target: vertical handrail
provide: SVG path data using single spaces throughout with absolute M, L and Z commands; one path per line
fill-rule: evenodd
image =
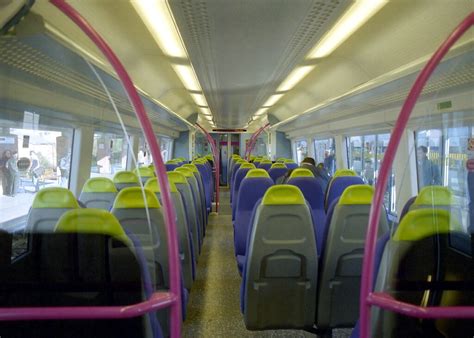
M 432 318 L 441 315 L 445 316 L 458 317 L 462 314 L 470 318 L 474 318 L 474 307 L 458 307 L 458 311 L 453 312 L 453 307 L 422 307 L 398 301 L 382 293 L 372 293 L 373 285 L 375 247 L 377 237 L 377 229 L 388 179 L 396 152 L 414 106 L 426 83 L 442 59 L 454 44 L 474 23 L 474 12 L 471 12 L 456 28 L 447 38 L 434 54 L 418 76 L 403 105 L 392 133 L 381 167 L 378 181 L 376 185 L 372 206 L 370 212 L 364 252 L 360 294 L 360 337 L 366 338 L 370 336 L 370 309 L 372 305 L 382 306 L 390 310 L 418 317 L 421 312 Z M 418 311 L 407 311 L 403 312 L 401 304 L 409 306 L 411 310 L 418 309 Z
M 216 213 L 218 213 L 219 203 L 219 192 L 220 170 L 220 157 L 219 150 L 217 146 L 216 141 L 212 137 L 200 124 L 196 123 L 196 126 L 203 132 L 207 139 L 211 147 L 211 148 L 213 155 L 215 171 L 215 179 L 216 201 Z M 211 208 L 212 210 L 212 205 Z
M 253 149 L 255 145 L 258 138 L 264 130 L 270 126 L 270 123 L 267 123 L 262 127 L 257 130 L 252 136 L 247 144 L 247 145 L 244 158 L 248 161 L 250 160 L 250 156 Z
M 142 101 L 129 75 L 120 61 L 108 44 L 92 26 L 89 22 L 84 19 L 74 8 L 63 0 L 49 0 L 55 6 L 74 22 L 92 41 L 99 49 L 108 60 L 117 74 L 127 94 L 142 128 L 146 139 L 150 147 L 150 151 L 154 160 L 156 161 L 155 166 L 156 173 L 161 189 L 161 193 L 168 239 L 169 278 L 170 292 L 177 297 L 171 302 L 170 321 L 170 329 L 171 337 L 181 337 L 181 291 L 180 262 L 178 251 L 177 228 L 175 222 L 175 212 L 172 202 L 166 170 L 161 154 L 160 147 L 153 131 L 152 125 L 147 115 Z

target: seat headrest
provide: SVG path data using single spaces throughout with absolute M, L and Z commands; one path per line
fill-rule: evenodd
M 239 169 L 254 169 L 256 168 L 254 164 L 252 163 L 243 163 L 241 164 Z
M 125 233 L 122 227 L 114 215 L 113 215 L 107 211 L 99 209 L 83 209 L 69 210 L 61 216 L 56 225 L 54 231 L 58 233 L 72 233 L 99 234 L 108 235 L 125 243 L 132 247 L 131 242 Z
M 199 173 L 199 171 L 195 164 L 184 164 L 182 167 L 190 170 L 194 173 Z
M 276 159 L 276 162 L 284 163 L 286 159 L 281 157 L 281 158 Z
M 311 171 L 311 170 L 304 168 L 297 168 L 293 170 L 290 175 L 290 178 L 301 177 L 313 177 L 314 179 L 314 175 Z
M 333 177 L 350 176 L 357 176 L 357 175 L 353 170 L 347 169 L 339 169 L 334 173 Z
M 306 203 L 303 195 L 299 188 L 295 186 L 283 184 L 284 185 L 275 185 L 270 187 L 266 192 L 263 198 L 262 203 L 264 205 L 303 205 Z
M 263 169 L 250 169 L 247 173 L 245 177 L 246 178 L 262 178 L 262 177 L 266 178 L 270 178 L 270 177 L 267 171 Z
M 232 157 L 232 158 L 236 159 L 240 159 L 241 157 L 241 156 L 237 154 L 233 154 Z
M 147 189 L 143 189 L 140 187 L 129 187 L 121 190 L 116 197 L 113 205 L 113 209 L 133 209 L 150 208 L 159 209 L 161 206 L 155 194 L 151 190 Z
M 188 182 L 185 175 L 181 172 L 177 171 L 171 171 L 167 173 L 169 181 L 174 183 L 175 184 L 188 184 Z
M 374 188 L 372 186 L 361 184 L 353 185 L 346 188 L 342 194 L 339 200 L 338 205 L 370 205 L 372 202 L 374 192 Z
M 287 169 L 286 165 L 283 163 L 282 163 L 276 162 L 278 163 L 273 163 L 270 169 L 277 168 Z
M 174 159 L 170 160 L 169 160 L 164 164 L 179 164 L 180 162 L 178 160 Z
M 182 162 L 187 160 L 183 157 L 179 157 L 175 159 L 179 161 Z
M 441 186 L 429 186 L 422 188 L 415 200 L 412 206 L 418 206 L 422 205 L 427 206 L 439 206 L 441 205 L 446 206 L 454 204 L 455 201 L 449 188 Z
M 433 209 L 428 208 L 424 209 L 418 209 L 409 211 L 403 218 L 397 228 L 393 237 L 393 241 L 416 241 L 437 234 L 446 234 L 452 231 L 461 231 L 462 227 L 457 219 L 451 215 L 448 211 L 440 209 Z
M 148 167 L 140 167 L 138 168 L 137 168 L 133 171 L 138 175 L 136 176 L 147 177 L 151 177 L 155 176 L 154 173 L 154 171 Z
M 272 164 L 272 161 L 265 159 L 261 161 L 260 164 Z
M 204 157 L 207 159 L 213 160 L 213 156 L 210 154 L 209 154 Z
M 242 159 L 239 159 L 235 161 L 235 164 L 239 164 L 248 163 L 246 160 Z
M 205 165 L 207 161 L 206 160 L 202 160 L 196 159 L 195 161 L 194 159 L 192 163 L 196 165 Z
M 77 201 L 72 192 L 65 188 L 57 187 L 49 187 L 47 188 L 41 189 L 37 192 L 35 197 L 33 201 L 32 208 L 35 209 L 51 208 L 58 209 L 68 208 L 72 209 L 79 208 L 79 205 Z
M 152 172 L 155 172 L 155 166 L 153 164 L 149 164 L 151 165 L 148 165 L 148 169 L 149 168 L 154 171 Z
M 291 159 L 284 159 L 284 163 L 295 163 L 295 161 Z
M 108 178 L 104 177 L 95 177 L 87 180 L 83 187 L 82 192 L 98 192 L 96 193 L 103 192 L 108 192 L 114 193 L 118 192 L 112 180 Z
M 180 167 L 173 170 L 179 172 L 180 172 L 187 177 L 194 177 L 194 175 L 192 171 L 190 169 L 182 167 Z
M 152 178 L 148 179 L 144 187 L 147 189 L 148 189 L 155 193 L 160 193 L 161 191 L 159 183 L 157 178 Z M 169 181 L 170 191 L 173 192 L 178 192 L 176 187 L 175 183 L 170 180 Z
M 113 182 L 117 184 L 120 183 L 134 183 L 139 184 L 138 176 L 134 173 L 130 171 L 120 171 L 115 174 L 113 178 Z

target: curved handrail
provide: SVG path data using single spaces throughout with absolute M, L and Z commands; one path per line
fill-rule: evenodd
M 212 137 L 200 124 L 196 123 L 196 126 L 203 132 L 207 139 L 211 147 L 211 148 L 213 155 L 215 171 L 215 180 L 216 200 L 216 213 L 218 213 L 219 201 L 219 191 L 220 169 L 220 157 L 216 142 Z M 212 210 L 212 205 L 211 208 Z
M 109 61 L 120 79 L 132 105 L 142 128 L 146 139 L 155 162 L 155 170 L 161 189 L 161 193 L 168 239 L 169 281 L 171 297 L 166 298 L 166 306 L 171 306 L 170 317 L 170 332 L 172 337 L 180 337 L 181 325 L 181 290 L 180 261 L 178 251 L 177 229 L 175 221 L 176 217 L 172 202 L 166 170 L 161 154 L 160 147 L 154 134 L 152 126 L 140 97 L 130 77 L 121 62 L 106 42 L 90 24 L 70 5 L 63 0 L 50 0 L 50 2 L 72 20 L 92 41 Z M 147 304 L 149 311 L 154 311 L 151 300 L 136 305 Z M 160 296 L 154 300 L 159 302 L 155 306 L 161 306 L 160 302 L 163 300 Z
M 247 144 L 246 150 L 245 152 L 245 156 L 244 156 L 247 161 L 250 159 L 250 155 L 255 145 L 258 138 L 263 131 L 270 126 L 270 123 L 267 123 L 267 124 L 257 130 L 252 136 Z
M 435 317 L 446 316 L 443 318 L 456 317 L 462 314 L 466 318 L 474 318 L 474 306 L 456 307 L 422 307 L 394 300 L 386 293 L 372 293 L 373 282 L 375 247 L 377 236 L 378 223 L 388 179 L 397 149 L 413 108 L 425 84 L 439 63 L 454 44 L 474 23 L 474 12 L 471 12 L 456 28 L 443 43 L 434 54 L 418 76 L 408 95 L 401 110 L 394 128 L 382 163 L 370 213 L 365 245 L 361 282 L 360 297 L 360 337 L 370 337 L 370 306 L 377 305 L 396 312 L 415 317 L 428 316 Z M 410 308 L 410 311 L 402 310 Z

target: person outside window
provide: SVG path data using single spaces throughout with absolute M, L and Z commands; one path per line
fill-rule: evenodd
M 372 165 L 372 161 L 370 160 L 366 160 L 365 165 L 364 171 L 364 175 L 363 175 L 366 181 L 369 185 L 373 185 L 374 183 L 374 175 L 375 173 L 374 169 Z
M 417 150 L 418 179 L 420 189 L 426 186 L 437 185 L 441 185 L 442 183 L 441 179 L 440 170 L 438 166 L 432 161 L 428 159 L 427 155 L 428 151 L 427 147 L 423 146 L 419 146 Z
M 18 192 L 20 181 L 20 174 L 17 162 L 18 162 L 18 155 L 17 151 L 13 151 L 12 154 L 11 158 L 7 161 L 6 166 L 9 172 L 11 180 L 11 196 L 14 197 Z
M 11 151 L 9 150 L 5 150 L 2 155 L 2 157 L 0 160 L 0 168 L 2 175 L 2 183 L 3 195 L 8 196 L 12 195 L 11 194 L 11 179 L 9 171 L 7 167 L 7 163 L 12 156 Z

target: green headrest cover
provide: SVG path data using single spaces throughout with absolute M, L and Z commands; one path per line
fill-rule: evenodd
M 314 179 L 314 175 L 309 169 L 303 168 L 297 168 L 293 170 L 290 175 L 290 178 L 299 177 L 313 177 Z
M 37 192 L 32 205 L 32 209 L 49 208 L 61 209 L 64 208 L 71 208 L 69 209 L 79 208 L 79 205 L 77 201 L 72 192 L 65 188 L 57 187 L 50 187 L 41 189 Z
M 177 171 L 182 173 L 187 177 L 194 177 L 194 176 L 193 172 L 189 169 L 183 167 L 179 167 L 179 168 L 174 169 L 174 171 Z
M 284 159 L 284 163 L 295 163 L 295 161 L 291 159 Z
M 155 176 L 153 170 L 147 167 L 139 167 L 134 170 L 137 175 L 137 176 L 146 177 L 151 177 Z
M 251 160 L 253 160 L 257 157 L 255 156 L 251 155 L 249 158 Z
M 403 218 L 401 222 L 397 228 L 393 238 L 394 241 L 416 241 L 435 234 L 446 234 L 452 231 L 461 231 L 462 228 L 456 218 L 451 216 L 448 211 L 440 209 L 432 209 L 428 208 L 426 209 L 418 209 L 409 211 Z
M 374 192 L 374 187 L 367 185 L 360 185 L 352 185 L 346 188 L 342 194 L 339 200 L 338 205 L 371 205 Z
M 177 171 L 171 171 L 167 173 L 169 181 L 174 183 L 175 184 L 188 184 L 188 182 L 185 175 L 181 172 Z
M 275 185 L 270 187 L 266 192 L 263 198 L 262 203 L 264 205 L 304 205 L 305 201 L 304 197 L 302 193 L 298 187 L 291 185 L 281 184 L 283 185 Z
M 277 163 L 279 162 L 272 164 L 271 169 L 274 168 L 285 168 L 285 169 L 287 168 L 285 164 L 283 163 Z
M 252 163 L 242 163 L 239 169 L 254 169 L 256 168 L 254 164 Z
M 99 209 L 91 209 L 85 208 L 83 209 L 70 210 L 63 214 L 58 221 L 55 227 L 55 232 L 64 233 L 75 233 L 98 234 L 108 235 L 121 241 L 130 246 L 132 243 L 126 235 L 122 227 L 114 215 L 107 211 Z
M 357 176 L 357 175 L 353 170 L 347 169 L 339 169 L 334 173 L 333 177 L 348 176 Z
M 190 170 L 194 173 L 199 173 L 199 171 L 195 164 L 184 164 L 182 167 Z
M 263 177 L 270 178 L 270 177 L 267 171 L 263 169 L 258 168 L 256 169 L 250 169 L 247 173 L 245 177 L 246 178 L 256 178 Z
M 267 159 L 265 159 L 261 161 L 260 164 L 272 164 L 272 161 Z
M 145 188 L 150 190 L 155 193 L 157 193 L 161 192 L 160 186 L 157 178 L 152 178 L 148 179 L 145 185 Z M 178 191 L 174 182 L 169 181 L 170 191 L 173 192 L 178 192 Z
M 241 158 L 241 156 L 237 154 L 233 154 L 232 157 L 233 158 Z
M 149 168 L 154 171 L 152 172 L 155 172 L 155 166 L 152 164 L 151 164 L 147 167 Z
M 175 159 L 171 159 L 173 160 L 169 160 L 164 164 L 179 164 L 179 161 Z
M 208 163 L 207 162 L 207 160 L 203 159 L 197 159 L 193 161 L 193 163 L 204 164 Z
M 113 209 L 119 209 L 142 208 L 161 208 L 160 204 L 155 194 L 151 190 L 147 189 L 143 189 L 143 191 L 141 187 L 129 187 L 121 190 L 118 194 L 113 205 Z
M 117 190 L 112 180 L 108 178 L 102 177 L 95 177 L 87 180 L 83 187 L 82 192 L 108 192 L 115 193 L 118 191 Z
M 427 205 L 430 206 L 439 206 L 441 205 L 446 206 L 454 204 L 454 199 L 451 192 L 448 187 L 436 186 L 428 186 L 421 189 L 413 204 L 413 206 Z
M 275 162 L 279 162 L 283 163 L 287 160 L 284 158 L 279 158 L 275 160 L 277 161 Z
M 237 164 L 249 163 L 247 161 L 242 159 L 238 159 L 238 160 L 234 162 Z
M 179 161 L 182 162 L 187 160 L 183 157 L 179 157 L 175 159 Z
M 113 182 L 117 184 L 118 183 L 134 183 L 139 184 L 139 182 L 138 178 L 136 174 L 130 171 L 120 171 L 115 174 L 113 178 Z

